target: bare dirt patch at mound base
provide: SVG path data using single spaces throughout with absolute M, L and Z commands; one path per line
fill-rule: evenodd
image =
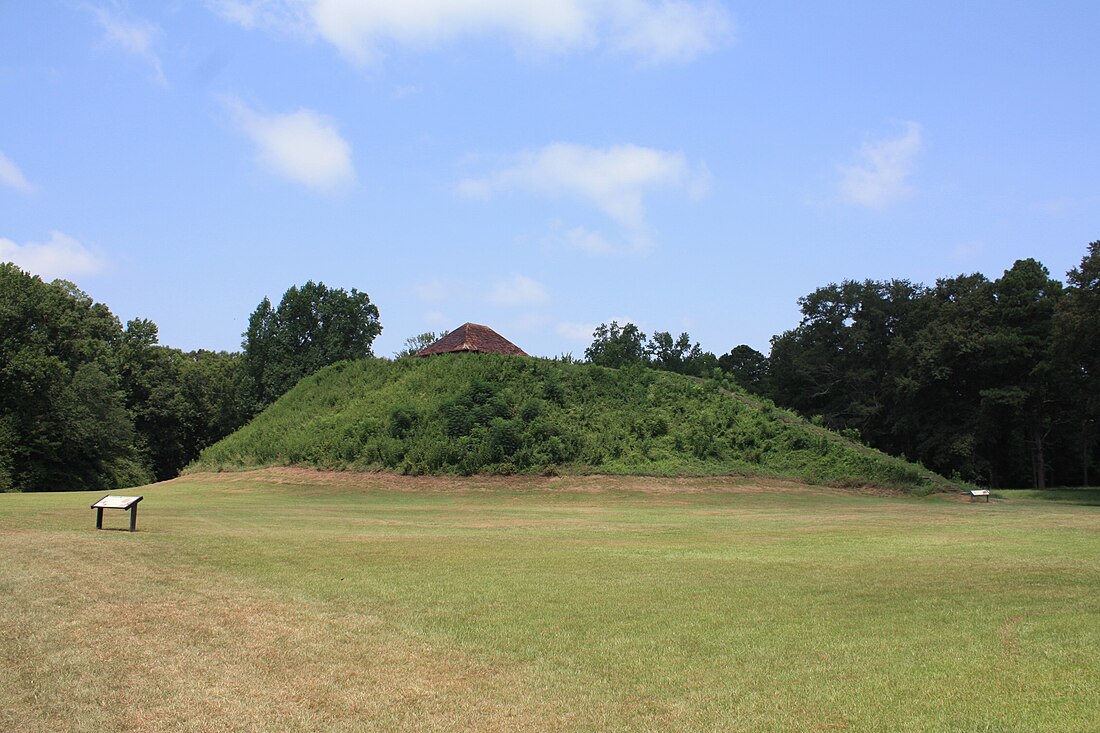
M 802 492 L 849 494 L 857 493 L 884 496 L 903 496 L 903 492 L 871 487 L 839 488 L 811 485 L 788 479 L 734 476 L 702 477 L 661 477 L 594 475 L 545 477 L 541 476 L 408 476 L 384 472 L 332 471 L 293 466 L 260 468 L 240 471 L 192 473 L 160 484 L 165 486 L 180 482 L 210 481 L 225 484 L 262 482 L 268 484 L 292 486 L 329 487 L 346 489 L 460 493 L 502 491 L 562 491 L 592 493 L 626 492 L 660 495 L 702 493 L 745 493 Z

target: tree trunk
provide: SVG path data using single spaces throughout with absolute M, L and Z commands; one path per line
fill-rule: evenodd
M 1082 468 L 1082 487 L 1089 487 L 1089 447 L 1087 425 L 1087 418 L 1082 418 L 1081 429 Z
M 1041 489 L 1046 489 L 1046 472 L 1042 433 L 1036 430 L 1035 439 L 1036 471 L 1037 469 L 1036 480 L 1036 488 Z
M 1032 417 L 1030 432 L 1030 447 L 1033 475 L 1033 484 L 1035 489 L 1046 489 L 1046 472 L 1043 441 L 1044 436 L 1041 427 L 1041 422 L 1037 415 Z

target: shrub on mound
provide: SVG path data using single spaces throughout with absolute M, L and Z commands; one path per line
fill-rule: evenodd
M 609 369 L 597 366 L 491 354 L 451 354 L 424 359 L 390 361 L 377 359 L 338 363 L 306 378 L 244 428 L 205 450 L 190 470 L 302 464 L 325 468 L 396 471 L 413 474 L 535 473 L 599 473 L 657 475 L 769 475 L 835 485 L 872 485 L 924 490 L 947 482 L 918 466 L 888 456 L 809 423 L 724 383 L 696 381 L 679 375 L 640 368 Z

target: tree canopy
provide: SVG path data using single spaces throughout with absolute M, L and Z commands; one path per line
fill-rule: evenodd
M 329 288 L 322 283 L 309 281 L 301 287 L 293 286 L 285 292 L 277 308 L 265 297 L 251 315 L 243 343 L 244 363 L 255 403 L 261 410 L 296 384 L 301 378 L 337 361 L 372 356 L 372 343 L 382 330 L 378 310 L 366 293 Z
M 1095 436 L 1090 432 L 1096 409 L 1086 396 L 1096 393 L 1095 373 L 1088 365 L 1096 343 L 1099 312 L 1087 272 L 1097 266 L 1097 247 L 1093 244 L 1080 269 L 1070 272 L 1067 289 L 1036 259 L 1019 260 L 996 281 L 979 274 L 940 279 L 932 288 L 897 280 L 849 282 L 822 287 L 800 300 L 803 318 L 797 327 L 774 338 L 761 392 L 807 415 L 819 415 L 832 428 L 857 430 L 870 445 L 922 462 L 934 470 L 995 486 L 1017 485 L 1046 486 L 1052 481 L 1069 482 L 1079 475 L 1087 478 Z
M 64 281 L 46 283 L 10 264 L 0 264 L 0 292 L 5 293 L 0 308 L 0 471 L 0 488 L 40 488 L 59 485 L 84 489 L 138 483 L 148 478 L 134 447 L 134 428 L 127 412 L 119 374 L 119 347 L 123 338 L 120 324 L 105 306 L 96 303 L 72 284 Z
M 240 426 L 250 414 L 241 400 L 236 355 L 201 352 L 188 354 L 158 345 L 156 324 L 140 319 L 130 321 L 125 329 L 105 305 L 97 303 L 71 283 L 59 280 L 49 284 L 11 264 L 0 264 L 0 427 L 0 490 L 53 490 L 112 489 L 175 476 L 200 450 Z
M 635 365 L 647 366 L 659 370 L 698 376 L 708 375 L 719 365 L 715 356 L 708 352 L 704 352 L 698 342 L 693 343 L 687 332 L 674 339 L 670 332 L 655 332 L 651 339 L 631 322 L 621 327 L 615 320 L 610 325 L 602 324 L 594 330 L 593 341 L 584 353 L 588 363 L 614 368 Z
M 406 339 L 401 350 L 394 353 L 394 358 L 398 359 L 407 358 L 413 356 L 425 348 L 448 335 L 449 330 L 443 330 L 438 333 L 430 331 L 421 333 Z
M 629 323 L 622 327 L 614 320 L 610 325 L 602 324 L 595 329 L 592 343 L 585 351 L 585 357 L 588 362 L 606 367 L 617 368 L 631 364 L 640 364 L 645 362 L 647 358 L 646 342 L 648 337 L 633 324 Z

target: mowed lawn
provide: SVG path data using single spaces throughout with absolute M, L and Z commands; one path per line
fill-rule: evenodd
M 125 533 L 126 514 L 107 511 L 104 531 L 95 531 L 92 493 L 0 495 L 0 731 L 1059 731 L 1100 731 L 1100 497 L 1085 491 L 1052 502 L 1029 492 L 975 505 L 939 497 L 914 499 L 745 479 L 426 479 L 314 473 L 290 469 L 187 477 L 143 489 L 136 534 Z

